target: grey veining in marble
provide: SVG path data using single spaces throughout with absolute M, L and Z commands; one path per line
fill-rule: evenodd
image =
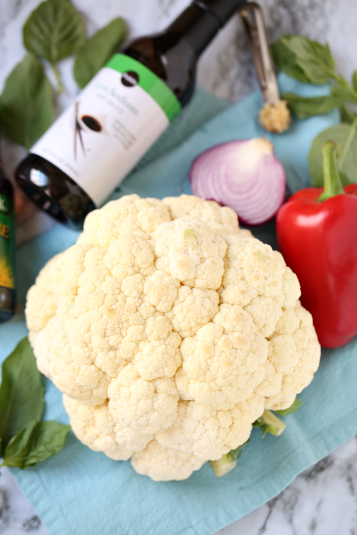
M 10 473 L 8 469 L 4 468 L 1 472 L 0 481 L 0 535 L 22 535 L 26 534 L 33 535 L 48 535 L 47 530 L 23 494 Z
M 220 535 L 357 535 L 357 438 L 348 442 L 318 464 L 302 473 L 293 483 L 273 500 L 230 526 L 220 531 Z M 357 0 L 261 0 L 270 37 L 274 40 L 284 33 L 303 33 L 312 38 L 329 42 L 340 72 L 347 76 L 357 67 L 356 51 L 357 47 Z M 201 57 L 198 72 L 198 83 L 218 96 L 235 103 L 257 87 L 240 20 L 235 16 Z M 73 0 L 76 6 L 82 14 L 90 34 L 117 16 L 123 16 L 127 22 L 132 37 L 161 30 L 190 2 L 187 0 Z M 8 471 L 4 468 L 0 477 L 0 535 L 23 535 L 27 533 L 44 535 L 48 533 Z M 9 73 L 24 54 L 20 29 L 30 13 L 38 4 L 40 0 L 1 0 L 0 31 L 0 90 Z M 19 229 L 18 241 L 22 242 L 54 224 L 49 218 L 29 205 Z M 78 91 L 71 75 L 72 60 L 66 60 L 60 63 L 60 72 L 66 90 L 57 103 L 59 109 L 65 107 Z M 24 155 L 23 149 L 3 141 L 3 160 L 8 171 L 11 176 L 18 162 Z
M 357 436 L 324 459 L 298 476 L 293 483 L 276 497 L 265 505 L 228 527 L 220 531 L 218 535 L 356 535 L 357 531 Z

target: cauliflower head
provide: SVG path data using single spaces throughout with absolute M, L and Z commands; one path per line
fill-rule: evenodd
M 156 480 L 180 480 L 188 477 L 208 460 L 215 460 L 246 442 L 250 435 L 253 423 L 267 409 L 286 409 L 310 382 L 319 365 L 320 349 L 310 314 L 299 304 L 300 288 L 297 278 L 286 265 L 282 256 L 238 226 L 237 216 L 231 209 L 188 195 L 157 200 L 130 195 L 111 202 L 87 216 L 83 231 L 76 244 L 47 263 L 28 292 L 26 314 L 29 336 L 39 368 L 64 394 L 64 406 L 70 417 L 73 430 L 78 439 L 95 451 L 101 451 L 114 460 L 131 460 L 135 470 Z

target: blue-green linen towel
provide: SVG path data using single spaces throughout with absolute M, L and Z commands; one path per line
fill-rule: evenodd
M 251 442 L 246 446 L 236 469 L 222 478 L 217 479 L 208 464 L 185 481 L 156 483 L 135 473 L 129 462 L 114 462 L 101 453 L 93 453 L 70 434 L 63 452 L 38 466 L 25 471 L 13 470 L 13 474 L 52 535 L 209 535 L 253 510 L 270 499 L 291 482 L 298 473 L 327 454 L 357 432 L 357 399 L 355 385 L 357 374 L 357 339 L 339 350 L 324 350 L 321 365 L 312 384 L 301 395 L 304 404 L 298 413 L 286 417 L 287 428 L 281 437 L 266 436 L 263 441 L 260 429 L 253 430 Z M 192 159 L 203 150 L 214 144 L 231 139 L 265 135 L 256 120 L 262 97 L 256 92 L 239 104 L 231 107 L 200 90 L 189 107 L 113 196 L 136 192 L 140 195 L 161 197 L 190 191 L 187 175 Z M 337 113 L 293 122 L 287 133 L 269 137 L 275 145 L 276 153 L 286 168 L 290 192 L 308 184 L 306 157 L 312 140 L 319 131 L 337 122 Z M 33 282 L 39 270 L 49 258 L 76 242 L 77 234 L 59 225 L 49 232 L 21 248 L 18 254 L 19 298 L 24 301 L 26 291 Z M 27 332 L 22 314 L 0 328 L 0 362 Z M 58 419 L 61 423 L 68 420 L 61 403 L 61 393 L 46 380 L 46 419 Z M 323 94 L 328 89 L 304 85 L 281 75 L 280 80 L 281 89 L 307 95 Z M 274 225 L 269 224 L 256 229 L 256 234 L 265 241 L 275 244 Z

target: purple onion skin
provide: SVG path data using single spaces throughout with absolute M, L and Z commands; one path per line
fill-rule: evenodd
M 199 155 L 193 162 L 190 170 L 189 177 L 193 194 L 208 200 L 213 200 L 223 206 L 227 206 L 235 210 L 238 215 L 240 223 L 250 226 L 260 225 L 272 219 L 285 201 L 286 182 L 285 171 L 280 161 L 274 156 L 272 143 L 264 139 L 251 139 L 249 140 L 237 140 L 214 146 Z M 239 181 L 235 178 L 239 176 Z

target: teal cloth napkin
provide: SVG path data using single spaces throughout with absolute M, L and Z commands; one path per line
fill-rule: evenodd
M 357 375 L 357 338 L 349 345 L 337 350 L 323 350 L 322 362 L 313 382 L 300 396 L 304 403 L 299 412 L 286 417 L 287 428 L 281 437 L 266 436 L 263 441 L 260 429 L 253 430 L 251 441 L 244 449 L 242 457 L 234 471 L 218 480 L 208 464 L 185 481 L 157 483 L 135 473 L 129 462 L 114 462 L 101 453 L 94 453 L 80 443 L 70 433 L 64 451 L 38 466 L 23 472 L 13 469 L 13 474 L 52 535 L 210 535 L 266 502 L 290 483 L 297 474 L 326 455 L 357 432 L 357 397 L 355 393 L 355 382 Z M 140 195 L 161 197 L 190 191 L 187 175 L 192 159 L 204 149 L 214 144 L 231 139 L 265 135 L 273 141 L 278 156 L 284 163 L 287 173 L 289 190 L 294 191 L 308 184 L 306 157 L 312 140 L 319 131 L 337 122 L 337 113 L 293 122 L 288 133 L 269 137 L 259 126 L 256 118 L 262 102 L 259 93 L 254 93 L 237 105 L 229 106 L 206 92 L 198 91 L 190 106 L 150 152 L 145 159 L 111 198 L 134 192 Z M 46 261 L 75 242 L 78 234 L 61 226 L 57 227 L 22 247 L 18 253 L 19 298 L 23 303 L 27 290 Z M 0 362 L 27 332 L 23 316 L 19 314 L 10 322 L 0 327 Z M 61 400 L 61 393 L 46 380 L 46 418 L 68 422 Z M 281 75 L 279 80 L 282 91 L 293 91 L 306 95 L 324 94 L 328 89 L 304 85 Z M 274 223 L 255 228 L 255 234 L 261 239 L 275 245 Z

